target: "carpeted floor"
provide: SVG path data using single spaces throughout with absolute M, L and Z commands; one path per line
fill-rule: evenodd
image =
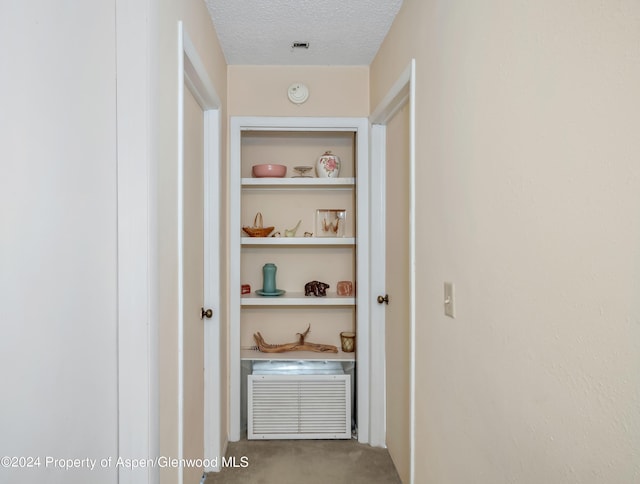
M 228 463 L 233 461 L 229 458 L 234 457 L 235 467 L 224 468 L 218 473 L 208 473 L 204 484 L 226 483 L 232 484 L 401 484 L 400 480 L 387 450 L 360 444 L 354 440 L 289 440 L 253 441 L 242 440 L 238 442 L 229 443 L 226 459 Z

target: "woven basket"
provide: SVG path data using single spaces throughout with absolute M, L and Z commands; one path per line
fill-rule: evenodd
M 250 227 L 243 226 L 243 231 L 251 237 L 267 237 L 274 229 L 274 227 L 263 227 L 263 220 L 262 215 L 259 211 L 255 217 L 254 222 L 254 226 Z

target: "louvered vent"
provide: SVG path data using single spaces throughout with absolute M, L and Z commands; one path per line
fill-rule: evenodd
M 250 375 L 248 382 L 248 439 L 347 439 L 351 437 L 350 375 Z

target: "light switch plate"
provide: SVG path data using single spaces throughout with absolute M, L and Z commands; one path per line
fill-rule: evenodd
M 455 285 L 451 282 L 444 282 L 444 309 L 445 315 L 455 319 Z

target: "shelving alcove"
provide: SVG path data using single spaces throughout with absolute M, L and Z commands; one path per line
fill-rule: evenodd
M 342 361 L 355 366 L 358 426 L 358 440 L 367 443 L 369 396 L 369 258 L 368 118 L 324 117 L 231 117 L 230 128 L 229 246 L 230 264 L 229 313 L 230 441 L 239 441 L 242 429 L 242 409 L 247 403 L 241 390 L 247 362 L 262 360 Z M 267 342 L 275 344 L 294 341 L 310 324 L 311 328 L 307 341 L 336 345 L 339 350 L 338 354 L 306 352 L 264 353 L 254 350 L 253 334 L 259 331 Z M 339 178 L 296 178 L 295 166 L 315 166 L 317 159 L 328 149 L 342 161 Z M 316 209 L 346 209 L 345 237 L 319 237 L 316 230 Z M 261 297 L 254 292 L 262 287 L 262 266 L 269 261 L 277 266 L 276 285 L 287 292 L 280 297 Z M 265 226 L 273 226 L 283 237 L 248 237 L 241 228 L 252 225 L 257 211 L 262 214 Z M 264 163 L 285 164 L 288 172 L 284 178 L 252 178 L 251 166 Z M 326 297 L 304 296 L 304 284 L 313 279 L 330 284 Z M 356 353 L 341 352 L 340 331 L 356 331 Z M 337 296 L 336 283 L 341 280 L 351 280 L 356 290 L 354 296 Z M 285 230 L 295 227 L 299 220 L 300 225 L 294 237 L 284 237 Z M 240 294 L 243 283 L 251 286 L 251 294 Z M 306 231 L 314 236 L 302 236 Z

